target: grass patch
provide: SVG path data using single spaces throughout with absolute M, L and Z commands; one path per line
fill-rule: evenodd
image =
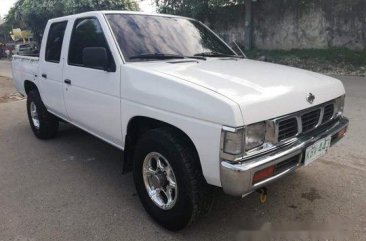
M 332 48 L 330 49 L 304 49 L 282 50 L 256 50 L 256 49 L 246 52 L 247 56 L 252 59 L 265 58 L 266 61 L 298 67 L 315 71 L 320 72 L 340 74 L 347 74 L 364 75 L 366 71 L 366 50 L 362 51 L 351 50 L 344 48 Z
M 261 56 L 265 56 L 271 59 L 276 60 L 280 60 L 284 58 L 298 58 L 306 60 L 307 59 L 314 59 L 327 61 L 331 62 L 351 64 L 357 66 L 366 66 L 366 51 L 358 51 L 342 48 L 340 49 L 333 48 L 329 49 L 304 49 L 282 50 L 252 50 L 248 52 L 248 58 L 257 58 Z

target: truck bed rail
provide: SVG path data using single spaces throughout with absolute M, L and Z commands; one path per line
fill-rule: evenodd
M 14 55 L 12 56 L 13 60 L 19 59 L 22 60 L 39 61 L 39 57 L 31 56 L 18 55 Z

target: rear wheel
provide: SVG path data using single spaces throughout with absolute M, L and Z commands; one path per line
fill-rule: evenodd
M 57 135 L 59 124 L 58 118 L 48 112 L 41 99 L 40 95 L 38 91 L 34 89 L 30 91 L 27 95 L 27 112 L 30 125 L 35 136 L 41 139 L 49 139 L 54 137 Z
M 151 217 L 161 225 L 170 230 L 178 230 L 183 228 L 195 221 L 198 217 L 208 212 L 212 206 L 213 202 L 213 193 L 203 177 L 197 154 L 186 137 L 171 128 L 160 128 L 146 132 L 138 142 L 135 150 L 133 171 L 136 188 L 140 199 L 144 207 Z

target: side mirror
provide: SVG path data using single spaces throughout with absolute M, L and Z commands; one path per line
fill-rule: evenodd
M 82 58 L 83 65 L 86 67 L 95 68 L 105 70 L 109 69 L 108 68 L 108 64 L 109 64 L 107 52 L 106 48 L 102 47 L 87 47 L 83 49 Z

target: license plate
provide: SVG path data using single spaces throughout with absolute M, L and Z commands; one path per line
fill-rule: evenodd
M 304 162 L 305 166 L 310 164 L 312 162 L 318 158 L 322 156 L 329 150 L 331 142 L 331 136 L 326 137 L 318 141 L 312 145 L 307 148 L 305 154 L 305 160 Z

